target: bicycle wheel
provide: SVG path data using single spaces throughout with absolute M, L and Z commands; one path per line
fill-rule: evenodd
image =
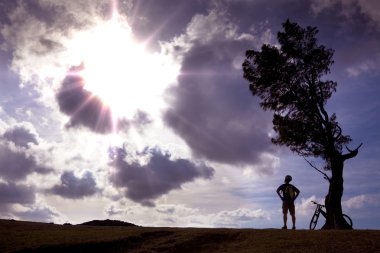
M 351 219 L 348 215 L 344 214 L 343 213 L 343 217 L 348 224 L 348 226 L 349 224 L 352 229 L 353 224 Z
M 318 216 L 315 212 L 310 222 L 310 230 L 314 230 L 316 226 L 318 220 Z

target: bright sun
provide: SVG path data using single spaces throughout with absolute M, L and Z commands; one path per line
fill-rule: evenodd
M 93 93 L 101 99 L 105 105 L 110 107 L 114 116 L 119 118 L 124 117 L 131 119 L 138 109 L 148 113 L 155 118 L 164 105 L 162 97 L 162 93 L 169 85 L 175 81 L 179 72 L 179 67 L 169 56 L 161 53 L 150 53 L 145 50 L 145 45 L 137 43 L 133 38 L 132 31 L 126 20 L 119 16 L 115 10 L 112 19 L 106 22 L 100 22 L 97 26 L 92 29 L 78 33 L 72 40 L 71 52 L 84 64 L 84 69 L 79 74 L 83 77 L 85 85 L 84 88 Z

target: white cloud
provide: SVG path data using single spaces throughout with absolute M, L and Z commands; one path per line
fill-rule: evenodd
M 168 42 L 162 42 L 161 45 L 164 52 L 168 52 L 172 55 L 176 56 L 179 61 L 183 60 L 183 55 L 196 45 L 211 45 L 218 41 L 232 40 L 239 41 L 248 41 L 254 44 L 259 44 L 257 40 L 265 40 L 271 33 L 269 29 L 261 38 L 248 33 L 240 33 L 237 25 L 230 21 L 226 12 L 223 8 L 215 8 L 209 11 L 207 15 L 199 14 L 194 15 L 192 19 L 187 26 L 185 32 L 178 36 L 174 37 L 172 41 Z M 236 69 L 237 65 L 236 62 L 232 64 Z
M 313 214 L 316 207 L 317 206 L 310 202 L 313 201 L 314 201 L 321 204 L 324 204 L 324 200 L 322 199 L 317 199 L 314 195 L 304 199 L 306 198 L 301 198 L 301 202 L 300 204 L 296 204 L 296 214 L 302 216 L 311 217 L 312 213 Z
M 218 213 L 209 215 L 210 220 L 212 225 L 216 227 L 240 227 L 246 225 L 247 223 L 251 225 L 255 225 L 255 220 L 260 219 L 264 219 L 269 220 L 271 215 L 267 212 L 261 209 L 252 210 L 244 208 L 239 208 L 241 209 L 237 209 L 229 211 L 222 211 Z
M 348 67 L 346 70 L 349 76 L 353 77 L 357 77 L 361 75 L 375 75 L 379 73 L 380 57 L 380 55 L 374 55 L 374 56 L 372 60 L 366 60 L 362 62 L 360 62 L 353 66 Z
M 111 205 L 107 207 L 104 211 L 107 216 L 116 216 L 124 214 L 125 210 L 124 209 L 115 207 L 115 205 L 111 204 Z
M 230 210 L 224 210 L 211 213 L 205 213 L 204 210 L 188 207 L 184 205 L 161 204 L 156 207 L 157 223 L 154 225 L 161 226 L 173 226 L 173 225 L 181 227 L 229 227 L 233 228 L 244 227 L 250 227 L 255 226 L 255 223 L 260 220 L 269 220 L 271 216 L 270 212 L 259 209 L 238 208 Z
M 343 206 L 348 209 L 358 209 L 362 208 L 365 204 L 374 202 L 374 199 L 371 197 L 363 194 L 361 195 L 355 196 L 349 199 L 342 202 L 342 206 Z

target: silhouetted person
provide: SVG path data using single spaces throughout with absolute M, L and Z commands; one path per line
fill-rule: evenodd
M 289 210 L 289 212 L 292 218 L 292 221 L 293 225 L 292 229 L 296 229 L 295 224 L 296 223 L 295 208 L 294 202 L 297 197 L 298 197 L 300 192 L 298 188 L 297 188 L 289 182 L 293 179 L 292 178 L 289 174 L 285 178 L 285 183 L 279 186 L 277 190 L 276 191 L 282 201 L 283 219 L 284 225 L 281 229 L 287 229 L 287 214 Z

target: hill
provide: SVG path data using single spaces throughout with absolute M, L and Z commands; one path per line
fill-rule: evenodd
M 137 227 L 137 225 L 130 223 L 118 220 L 110 220 L 108 219 L 104 220 L 94 220 L 82 223 L 78 225 L 95 226 L 112 226 L 129 227 Z
M 319 252 L 348 252 L 380 252 L 380 231 L 376 230 L 324 231 L 265 229 L 183 228 L 167 228 L 88 226 L 66 226 L 42 223 L 18 221 L 0 220 L 0 252 L 92 252 L 130 252 L 134 253 L 141 252 L 179 252 L 183 253 L 190 252 L 263 252 L 267 253 L 276 252 Z

